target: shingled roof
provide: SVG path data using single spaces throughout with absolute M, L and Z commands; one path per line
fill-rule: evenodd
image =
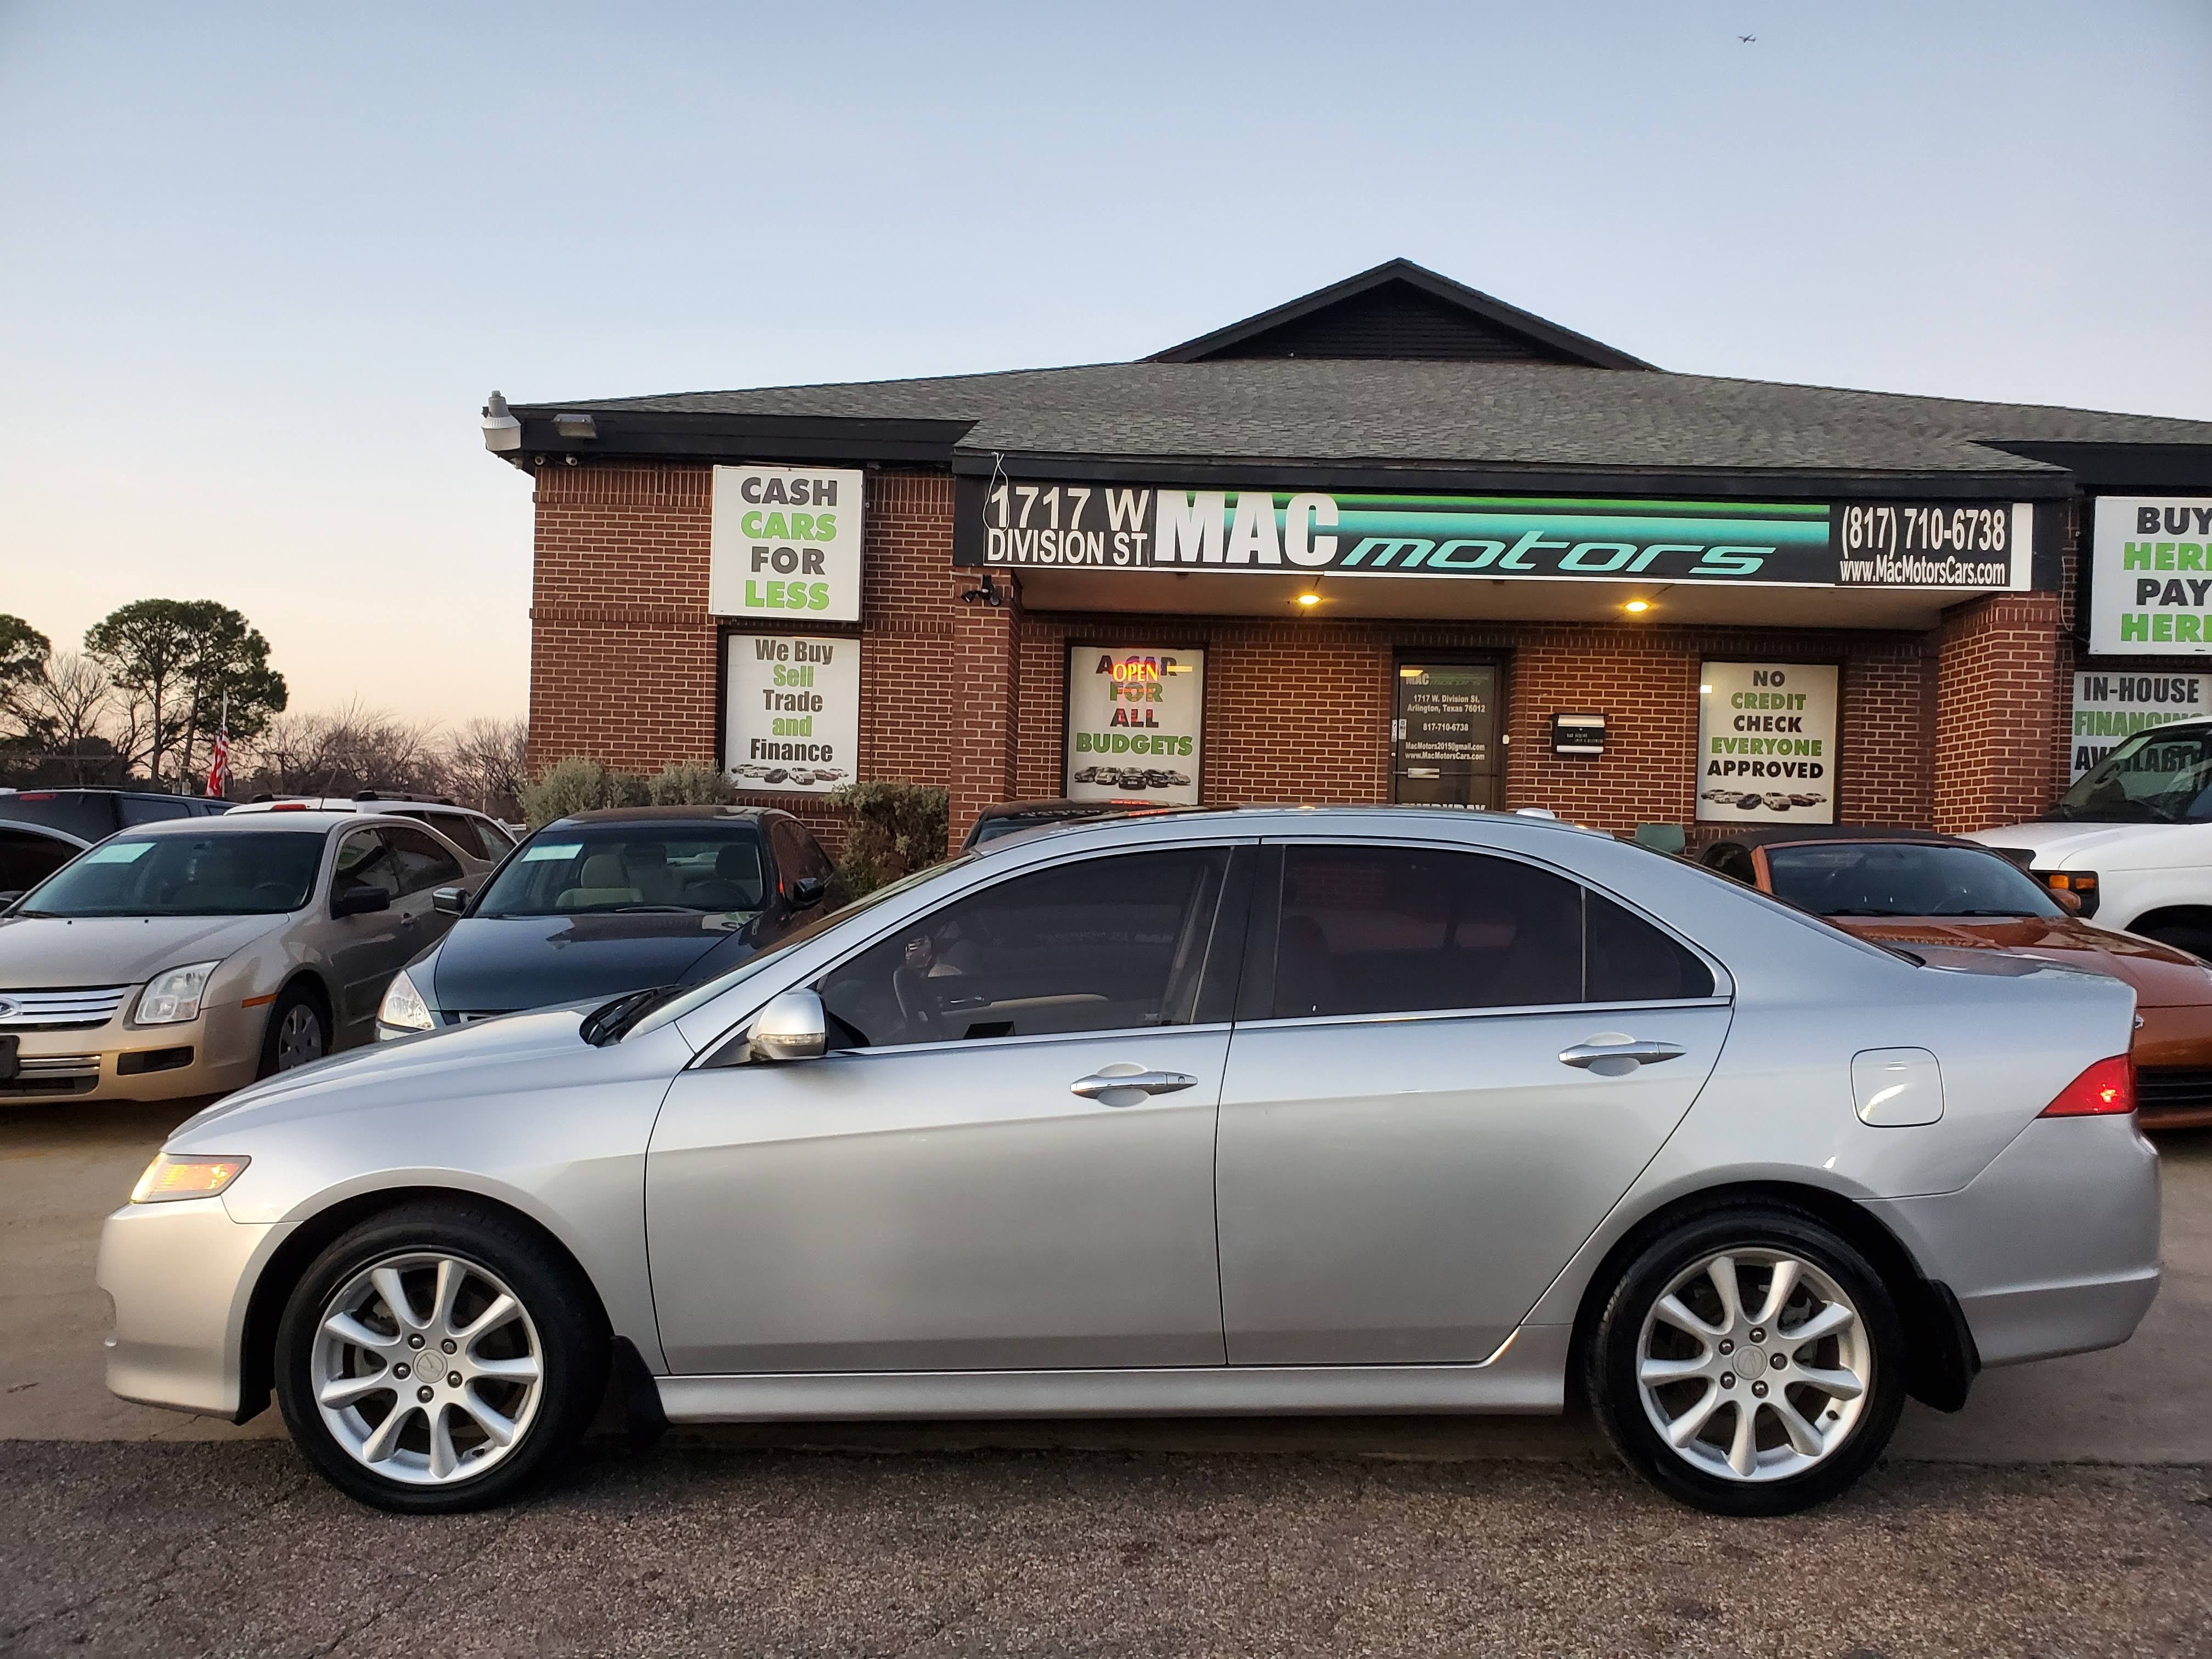
M 520 406 L 525 448 L 626 453 L 625 434 L 641 453 L 740 453 L 769 460 L 781 437 L 794 459 L 830 459 L 844 437 L 853 457 L 935 461 L 959 471 L 1053 463 L 1131 464 L 1150 472 L 1174 465 L 1367 467 L 1468 473 L 1488 469 L 1677 474 L 1980 479 L 2056 493 L 2095 450 L 2126 451 L 2133 471 L 2162 469 L 2212 484 L 2212 422 L 1901 395 L 1670 373 L 1399 261 L 1143 362 L 925 379 L 785 386 Z M 551 438 L 550 416 L 563 410 L 593 414 L 599 436 L 574 443 Z

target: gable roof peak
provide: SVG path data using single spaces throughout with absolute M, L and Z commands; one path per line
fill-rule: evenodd
M 1614 369 L 1648 370 L 1652 365 L 1400 257 L 1218 330 L 1152 355 L 1143 362 L 1188 363 L 1237 359 L 1293 357 L 1538 362 Z

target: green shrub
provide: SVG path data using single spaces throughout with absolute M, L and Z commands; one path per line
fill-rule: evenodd
M 733 801 L 737 793 L 730 776 L 709 762 L 672 762 L 645 784 L 648 800 L 654 805 L 720 805 Z
M 849 902 L 911 872 L 943 861 L 946 854 L 950 800 L 945 788 L 896 781 L 857 782 L 835 790 L 826 798 L 830 805 L 850 815 L 852 823 L 837 868 L 841 899 Z
M 525 818 L 532 830 L 579 811 L 647 804 L 647 786 L 638 775 L 617 770 L 588 757 L 571 757 L 556 763 L 537 781 L 526 785 L 520 793 Z

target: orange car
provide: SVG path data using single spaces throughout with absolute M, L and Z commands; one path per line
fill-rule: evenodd
M 2097 927 L 2071 914 L 2072 896 L 2042 887 L 2005 857 L 1976 843 L 1923 831 L 1811 826 L 1776 826 L 1743 830 L 1707 846 L 1697 858 L 1704 866 L 1825 918 L 1858 937 L 1909 949 L 1916 944 L 1997 950 L 2033 956 L 2124 978 L 2138 992 L 2138 1024 L 2134 1046 L 2140 1119 L 2147 1130 L 2212 1125 L 2212 967 L 2185 951 L 2136 935 Z

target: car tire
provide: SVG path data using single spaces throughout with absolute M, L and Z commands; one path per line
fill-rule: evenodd
M 1812 1214 L 1780 1203 L 1735 1203 L 1681 1220 L 1639 1251 L 1614 1280 L 1585 1346 L 1583 1383 L 1595 1413 L 1621 1459 L 1664 1493 L 1701 1510 L 1733 1516 L 1791 1514 L 1839 1495 L 1873 1464 L 1889 1442 L 1905 1401 L 1902 1328 L 1890 1291 L 1861 1252 Z M 1776 1279 L 1787 1276 L 1786 1295 L 1773 1298 Z M 1735 1282 L 1733 1308 L 1723 1285 Z
M 276 1393 L 292 1439 L 315 1469 L 352 1498 L 379 1509 L 412 1514 L 453 1513 L 499 1505 L 529 1488 L 568 1457 L 592 1419 L 605 1389 L 611 1344 L 595 1292 L 580 1272 L 524 1222 L 489 1208 L 458 1202 L 411 1204 L 369 1218 L 339 1237 L 319 1255 L 289 1297 L 276 1335 Z M 392 1305 L 394 1294 L 408 1304 L 404 1317 Z
M 327 1056 L 331 1051 L 331 1014 L 313 987 L 297 980 L 283 990 L 270 1010 L 257 1077 L 264 1079 Z

